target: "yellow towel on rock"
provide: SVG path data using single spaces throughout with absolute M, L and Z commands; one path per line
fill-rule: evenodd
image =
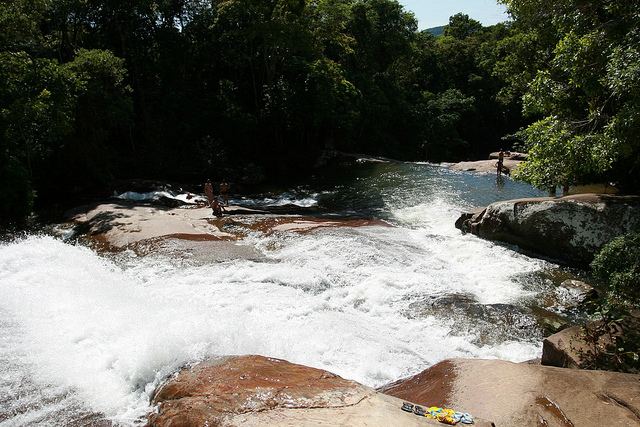
M 430 407 L 426 412 L 425 416 L 432 419 L 435 419 L 444 424 L 455 425 L 459 422 L 454 418 L 456 412 L 452 409 L 435 407 Z

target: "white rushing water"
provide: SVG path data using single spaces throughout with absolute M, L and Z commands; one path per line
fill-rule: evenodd
M 390 218 L 398 227 L 377 227 L 326 229 L 308 234 L 253 235 L 246 239 L 267 257 L 263 262 L 240 260 L 208 264 L 159 257 L 139 257 L 126 253 L 115 258 L 102 256 L 85 247 L 65 243 L 50 237 L 34 236 L 0 245 L 0 395 L 0 425 L 58 425 L 86 413 L 101 413 L 112 420 L 126 425 L 135 423 L 148 412 L 151 392 L 166 376 L 184 364 L 215 355 L 262 354 L 325 369 L 374 387 L 417 372 L 448 357 L 500 358 L 521 361 L 539 356 L 540 346 L 533 340 L 507 340 L 489 345 L 478 344 L 473 329 L 465 333 L 452 332 L 452 319 L 429 315 L 407 316 L 410 304 L 419 304 L 427 296 L 466 294 L 483 304 L 517 304 L 536 295 L 516 279 L 519 274 L 542 270 L 546 264 L 470 236 L 462 236 L 452 224 L 461 207 L 449 200 L 437 198 L 408 207 L 389 208 Z

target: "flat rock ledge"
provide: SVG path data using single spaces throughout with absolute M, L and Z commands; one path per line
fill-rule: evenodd
M 297 214 L 279 213 L 251 209 L 239 206 L 227 206 L 225 215 L 221 218 L 214 217 L 210 208 L 199 206 L 187 206 L 171 207 L 127 202 L 105 203 L 82 207 L 67 213 L 67 217 L 76 237 L 87 238 L 97 249 L 105 251 L 120 251 L 126 249 L 132 249 L 141 255 L 162 251 L 166 252 L 167 240 L 176 250 L 230 254 L 240 258 L 253 259 L 259 257 L 255 250 L 245 249 L 238 251 L 238 247 L 245 246 L 240 242 L 248 233 L 257 232 L 268 234 L 279 232 L 306 233 L 326 228 L 379 226 L 390 227 L 388 223 L 375 219 L 303 216 Z M 296 211 L 290 209 L 282 212 Z
M 401 411 L 402 400 L 381 393 L 352 381 L 346 380 L 329 372 L 263 356 L 233 356 L 201 363 L 193 367 L 184 369 L 157 390 L 153 400 L 157 410 L 148 417 L 148 426 L 158 427 L 223 426 L 349 426 L 442 426 L 439 422 Z M 491 427 L 490 423 L 478 419 L 475 425 L 481 427 Z
M 450 166 L 450 169 L 456 171 L 470 172 L 487 173 L 496 173 L 497 169 L 497 160 L 494 159 L 490 160 L 470 161 L 455 163 Z M 504 168 L 508 171 L 509 174 L 516 170 L 518 166 L 522 163 L 522 160 L 517 160 L 505 158 L 503 164 Z
M 640 426 L 640 375 L 567 369 L 530 364 L 519 364 L 495 360 L 474 360 L 454 359 L 439 363 L 419 374 L 381 388 L 382 392 L 426 406 L 439 402 L 454 408 L 462 408 L 476 416 L 494 420 L 496 426 L 543 427 L 619 427 Z
M 208 241 L 234 240 L 235 236 L 229 233 L 224 232 L 211 223 L 211 210 L 204 208 L 172 208 L 148 205 L 140 205 L 132 203 L 105 203 L 68 213 L 69 217 L 76 225 L 80 232 L 90 235 L 96 240 L 117 249 L 125 248 L 133 244 L 158 238 L 172 236 L 185 239 Z
M 589 264 L 601 247 L 616 237 L 629 232 L 640 226 L 640 196 L 620 196 L 596 194 L 583 194 L 558 198 L 537 198 L 513 200 L 498 202 L 474 212 L 463 213 L 456 223 L 457 228 L 483 238 L 513 244 L 547 258 L 553 259 L 571 265 L 584 266 Z

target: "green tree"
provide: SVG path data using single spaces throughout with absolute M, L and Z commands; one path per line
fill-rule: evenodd
M 449 23 L 444 30 L 444 35 L 456 38 L 461 40 L 476 34 L 482 31 L 483 27 L 480 22 L 470 18 L 467 14 L 459 13 L 449 18 Z
M 77 99 L 74 114 L 74 132 L 66 140 L 64 146 L 56 154 L 56 168 L 48 173 L 49 178 L 52 174 L 66 181 L 72 181 L 83 175 L 86 184 L 106 183 L 116 175 L 118 164 L 123 162 L 120 156 L 127 151 L 131 143 L 130 129 L 132 112 L 130 89 L 126 83 L 126 72 L 123 59 L 116 57 L 109 51 L 80 49 L 72 60 L 61 67 L 76 78 L 75 90 Z
M 0 223 L 21 222 L 30 211 L 34 192 L 33 184 L 39 169 L 64 142 L 64 138 L 73 132 L 73 111 L 75 104 L 74 92 L 75 80 L 72 74 L 60 68 L 54 60 L 34 58 L 24 52 L 0 52 L 0 159 L 0 173 L 5 178 L 0 183 L 1 190 L 7 195 L 7 206 L 4 210 Z
M 501 69 L 514 75 L 519 87 L 528 79 L 528 86 L 523 98 L 524 112 L 538 121 L 520 133 L 525 148 L 530 151 L 531 161 L 519 171 L 518 176 L 538 186 L 552 187 L 598 180 L 616 180 L 630 191 L 638 186 L 637 170 L 640 165 L 640 145 L 636 136 L 639 128 L 640 107 L 638 70 L 640 70 L 637 46 L 640 41 L 640 17 L 637 13 L 638 3 L 634 1 L 610 0 L 599 2 L 586 2 L 575 0 L 552 2 L 545 0 L 504 0 L 517 26 L 525 34 L 509 41 L 521 45 L 520 52 L 531 41 L 540 53 L 534 61 L 526 60 L 520 63 L 519 71 L 512 65 Z M 531 68 L 532 62 L 537 68 L 536 74 L 532 76 Z M 548 169 L 553 164 L 553 172 Z

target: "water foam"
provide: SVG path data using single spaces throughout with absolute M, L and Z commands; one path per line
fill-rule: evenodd
M 260 208 L 261 207 L 279 207 L 291 205 L 301 207 L 313 207 L 318 206 L 319 193 L 300 195 L 293 193 L 282 193 L 275 197 L 253 198 L 248 198 L 246 197 L 234 199 L 230 199 L 230 204 L 235 205 Z
M 447 357 L 501 358 L 519 361 L 538 356 L 537 343 L 510 341 L 491 346 L 475 345 L 471 335 L 452 335 L 449 320 L 429 316 L 415 317 L 405 315 L 408 307 L 428 295 L 456 293 L 472 294 L 481 303 L 516 303 L 529 293 L 514 281 L 511 272 L 537 271 L 543 264 L 481 240 L 458 234 L 450 223 L 455 206 L 440 199 L 430 203 L 391 211 L 400 228 L 323 229 L 311 235 L 281 234 L 250 237 L 270 262 L 236 261 L 203 265 L 179 263 L 165 258 L 125 258 L 115 263 L 83 247 L 66 244 L 48 237 L 33 237 L 0 247 L 0 307 L 19 327 L 0 327 L 12 341 L 1 349 L 2 357 L 22 360 L 17 366 L 31 381 L 60 395 L 49 410 L 75 402 L 124 424 L 132 424 L 149 410 L 149 396 L 162 379 L 181 365 L 215 355 L 258 353 L 323 368 L 374 387 L 417 372 Z M 1 382 L 12 385 L 5 370 Z M 19 417 L 12 421 L 22 426 Z
M 143 193 L 131 191 L 128 191 L 119 195 L 115 196 L 115 198 L 123 200 L 142 202 L 157 201 L 163 198 L 176 200 L 186 204 L 191 204 L 206 203 L 207 201 L 206 197 L 190 193 L 178 193 L 167 191 L 154 191 Z

